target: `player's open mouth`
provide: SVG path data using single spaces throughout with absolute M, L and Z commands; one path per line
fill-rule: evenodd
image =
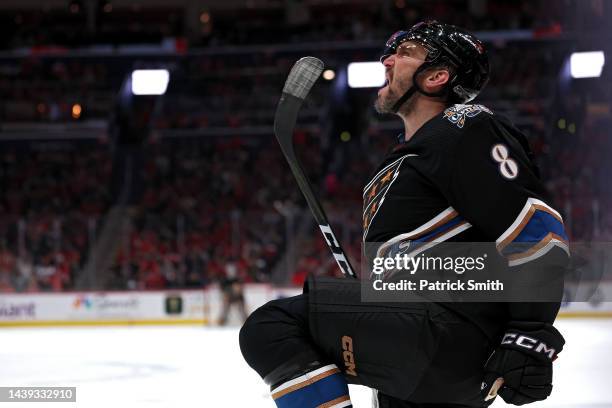
M 379 90 L 379 92 L 386 88 L 390 85 L 392 79 L 391 75 L 386 75 L 386 77 L 385 81 L 382 86 Z
M 387 70 L 385 74 L 386 78 L 386 84 L 388 84 L 392 81 L 393 77 L 391 70 Z
M 384 83 L 383 84 L 379 90 L 379 93 L 390 85 L 392 78 L 389 76 L 387 76 Z

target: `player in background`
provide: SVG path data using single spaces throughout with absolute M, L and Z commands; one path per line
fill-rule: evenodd
M 234 259 L 229 259 L 225 264 L 223 274 L 220 279 L 219 283 L 222 294 L 222 308 L 218 322 L 220 326 L 226 325 L 228 320 L 230 309 L 232 305 L 236 305 L 238 309 L 243 323 L 247 318 L 248 314 L 246 310 L 244 295 L 244 285 L 240 276 L 239 267 Z
M 362 302 L 359 280 L 311 277 L 300 296 L 272 301 L 252 313 L 240 332 L 240 345 L 244 358 L 270 386 L 277 407 L 351 407 L 347 383 L 361 384 L 378 390 L 376 401 L 381 408 L 486 407 L 492 402 L 484 400 L 497 378 L 505 379 L 499 394 L 507 403 L 520 405 L 545 399 L 552 391 L 552 363 L 564 345 L 564 339 L 553 326 L 560 302 L 426 303 Z M 378 93 L 376 108 L 380 113 L 393 113 L 403 119 L 405 130 L 396 147 L 387 155 L 364 190 L 364 243 L 377 242 L 386 247 L 416 243 L 465 242 L 491 242 L 509 269 L 537 282 L 544 270 L 546 277 L 561 277 L 569 254 L 562 218 L 550 204 L 524 136 L 509 122 L 482 105 L 466 105 L 484 88 L 489 76 L 488 56 L 482 43 L 472 35 L 456 27 L 429 20 L 394 34 L 387 43 L 381 60 L 386 69 L 387 83 Z M 559 302 L 563 291 L 557 280 L 551 280 L 548 289 Z

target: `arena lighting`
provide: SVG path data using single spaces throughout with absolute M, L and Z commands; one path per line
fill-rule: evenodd
M 71 110 L 71 114 L 74 119 L 79 119 L 81 115 L 82 111 L 82 106 L 79 104 L 77 103 L 73 105 Z
M 600 77 L 605 63 L 605 56 L 603 51 L 593 51 L 591 52 L 582 52 L 572 53 L 570 59 L 570 70 L 572 78 L 587 78 Z
M 153 69 L 149 70 L 133 70 L 131 77 L 131 90 L 134 95 L 162 95 L 166 92 L 169 81 L 169 71 L 165 69 Z
M 354 88 L 379 87 L 383 86 L 385 82 L 385 70 L 384 65 L 379 62 L 357 62 L 348 64 L 348 83 L 349 87 Z
M 324 71 L 322 75 L 324 79 L 330 81 L 334 79 L 336 75 L 334 70 L 330 69 L 328 69 Z

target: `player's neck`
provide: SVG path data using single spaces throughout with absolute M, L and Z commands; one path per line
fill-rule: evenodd
M 446 108 L 445 104 L 426 98 L 419 98 L 415 103 L 415 107 L 406 113 L 399 113 L 404 123 L 405 131 L 404 135 L 405 141 L 410 140 L 417 131 L 428 121 L 442 112 Z

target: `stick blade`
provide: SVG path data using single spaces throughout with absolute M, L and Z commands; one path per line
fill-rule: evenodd
M 318 58 L 308 56 L 302 58 L 295 63 L 290 72 L 283 89 L 283 92 L 294 96 L 302 100 L 306 98 L 312 87 L 324 69 L 324 63 Z

